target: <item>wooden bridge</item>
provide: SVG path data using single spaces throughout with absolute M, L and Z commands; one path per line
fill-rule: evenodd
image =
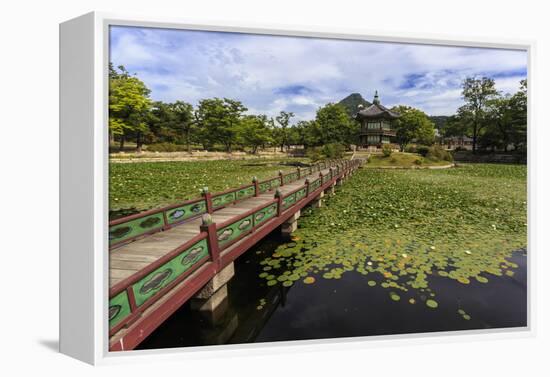
M 133 349 L 150 334 L 183 304 L 200 293 L 203 298 L 214 294 L 224 282 L 215 281 L 230 267 L 232 272 L 232 262 L 277 227 L 283 225 L 283 231 L 290 233 L 296 228 L 296 221 L 302 208 L 308 204 L 319 203 L 325 191 L 333 189 L 361 165 L 361 160 L 339 160 L 319 163 L 304 169 L 300 169 L 262 181 L 255 180 L 250 184 L 218 193 L 210 193 L 206 188 L 200 198 L 118 219 L 109 223 L 110 262 L 109 267 L 109 349 L 113 351 Z

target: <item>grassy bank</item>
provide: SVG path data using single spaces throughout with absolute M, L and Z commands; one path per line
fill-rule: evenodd
M 393 152 L 390 156 L 386 156 L 379 154 L 371 155 L 365 167 L 370 168 L 383 168 L 388 167 L 411 168 L 417 168 L 433 166 L 440 166 L 449 165 L 451 162 L 443 160 L 437 160 L 429 159 L 413 153 L 401 153 Z

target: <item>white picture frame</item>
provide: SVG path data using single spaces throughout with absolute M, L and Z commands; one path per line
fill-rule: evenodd
M 532 292 L 535 279 L 533 265 L 536 255 L 530 251 L 528 257 L 528 327 L 524 330 L 499 329 L 463 331 L 455 333 L 417 334 L 306 341 L 185 348 L 166 350 L 134 351 L 113 353 L 108 351 L 108 326 L 106 312 L 108 300 L 107 258 L 108 242 L 108 137 L 106 124 L 108 120 L 108 31 L 110 25 L 119 25 L 280 35 L 456 46 L 498 48 L 525 50 L 528 55 L 528 81 L 532 82 L 534 41 L 501 39 L 465 38 L 454 36 L 393 33 L 346 29 L 301 27 L 229 22 L 207 22 L 151 17 L 143 17 L 93 12 L 60 24 L 60 352 L 91 364 L 126 362 L 138 359 L 157 359 L 213 356 L 235 352 L 259 354 L 269 352 L 292 352 L 296 349 L 340 349 L 353 346 L 376 347 L 390 343 L 468 341 L 490 337 L 494 339 L 534 336 L 534 326 Z M 529 161 L 534 152 L 531 100 L 529 100 L 528 123 Z M 533 194 L 529 190 L 529 220 L 533 219 Z M 528 182 L 531 182 L 532 166 L 528 170 Z M 529 244 L 532 238 L 529 227 Z

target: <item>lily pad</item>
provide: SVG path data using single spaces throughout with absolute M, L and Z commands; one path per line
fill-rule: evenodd
M 438 303 L 435 300 L 431 299 L 427 299 L 429 300 L 426 300 L 426 305 L 431 308 L 434 309 L 438 307 Z
M 302 280 L 306 284 L 311 284 L 315 282 L 315 278 L 311 276 L 309 276 Z

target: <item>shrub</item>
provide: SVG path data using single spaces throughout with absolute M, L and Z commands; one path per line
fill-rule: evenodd
M 416 153 L 420 154 L 421 156 L 426 157 L 429 151 L 429 148 L 430 147 L 421 145 L 416 147 Z
M 426 157 L 430 159 L 435 161 L 442 160 L 449 161 L 453 161 L 453 157 L 452 156 L 449 152 L 439 145 L 435 145 L 431 147 L 429 147 Z
M 388 145 L 383 145 L 382 150 L 382 154 L 383 152 L 384 157 L 389 157 L 392 153 L 393 152 L 392 148 Z
M 418 158 L 414 160 L 414 163 L 417 165 L 422 165 L 422 159 L 420 158 Z
M 412 153 L 417 153 L 417 149 L 416 146 L 412 145 L 407 145 L 405 148 L 405 152 Z
M 330 143 L 332 144 L 327 144 L 323 146 L 321 152 L 324 157 L 330 159 L 335 159 L 344 158 L 345 148 L 342 144 L 336 143 Z
M 313 162 L 319 161 L 322 157 L 321 150 L 321 148 L 317 147 L 311 147 L 306 150 L 306 156 Z

